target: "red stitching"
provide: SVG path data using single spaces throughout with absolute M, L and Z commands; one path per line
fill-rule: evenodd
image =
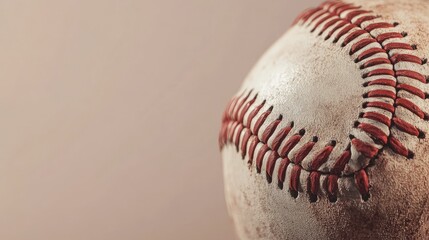
M 411 157 L 410 155 L 410 151 L 396 138 L 392 136 L 390 136 L 389 141 L 389 147 L 396 153 L 405 156 Z
M 368 21 L 373 20 L 379 17 L 376 16 L 364 16 L 359 18 L 353 23 L 359 26 L 361 26 L 361 24 Z
M 348 22 L 342 19 L 341 18 L 341 22 L 338 24 L 330 31 L 325 39 L 326 40 L 330 38 L 334 33 L 336 31 L 342 27 L 343 27 L 348 24 Z M 334 41 L 336 41 L 335 39 Z
M 371 13 L 371 11 L 363 10 L 358 10 L 350 12 L 346 15 L 345 19 L 346 19 L 350 21 L 357 16 L 360 15 L 368 13 Z M 356 7 L 357 10 L 360 7 Z
M 389 86 L 396 87 L 396 82 L 390 79 L 378 79 L 368 82 L 368 86 L 379 85 Z
M 397 117 L 394 117 L 392 120 L 395 125 L 396 125 L 398 129 L 402 131 L 415 136 L 419 136 L 420 132 L 415 126 Z
M 314 146 L 315 144 L 315 142 L 309 142 L 300 148 L 300 150 L 295 154 L 295 158 L 294 163 L 297 164 L 301 164 L 302 160 L 307 156 Z
M 365 30 L 361 29 L 360 29 L 356 31 L 347 36 L 344 40 L 342 46 L 346 46 L 346 45 L 360 36 L 367 33 Z
M 355 174 L 355 178 L 359 191 L 361 194 L 364 200 L 367 200 L 369 197 L 369 179 L 367 174 L 365 170 L 363 169 L 360 170 L 360 171 Z
M 395 71 L 390 69 L 377 69 L 373 70 L 363 75 L 363 78 L 371 77 L 373 76 L 386 75 L 395 76 Z
M 358 62 L 360 62 L 370 57 L 371 57 L 376 54 L 381 53 L 385 53 L 385 50 L 380 48 L 373 48 L 366 50 L 361 53 L 356 59 L 355 61 Z
M 282 188 L 283 188 L 283 184 L 285 180 L 286 174 L 286 170 L 290 163 L 290 160 L 287 158 L 283 158 L 280 163 L 278 173 L 278 179 L 279 187 Z
M 351 55 L 355 53 L 368 45 L 372 43 L 378 42 L 374 39 L 363 39 L 359 41 L 352 45 L 350 52 L 350 56 Z
M 280 114 L 280 117 L 276 120 L 270 124 L 269 124 L 265 130 L 262 135 L 261 140 L 263 143 L 267 143 L 268 140 L 274 132 L 281 121 L 282 120 L 282 116 Z
M 311 161 L 310 168 L 311 170 L 315 171 L 325 163 L 330 155 L 334 148 L 334 146 L 326 146 L 319 154 L 314 157 L 315 158 Z
M 369 102 L 364 104 L 364 108 L 371 107 L 375 108 L 379 108 L 390 112 L 393 113 L 395 111 L 394 106 L 391 105 L 387 103 L 383 102 L 373 101 L 375 102 Z
M 292 194 L 296 196 L 293 197 L 296 197 L 297 193 L 299 190 L 299 179 L 301 171 L 301 168 L 298 166 L 300 165 L 294 165 L 291 172 L 290 183 L 289 187 Z
M 378 152 L 379 149 L 371 145 L 360 140 L 356 138 L 355 138 L 351 141 L 354 146 L 355 146 L 356 150 L 360 152 L 365 156 L 369 158 L 372 158 L 376 156 Z
M 256 160 L 256 168 L 258 173 L 262 172 L 261 171 L 263 160 L 263 158 L 268 151 L 270 150 L 268 146 L 269 145 L 261 145 L 263 146 L 259 149 L 258 154 Z
M 384 33 L 377 36 L 376 39 L 378 42 L 382 43 L 387 40 L 389 39 L 396 38 L 403 38 L 403 35 L 401 33 L 395 32 L 387 32 L 389 33 Z
M 329 175 L 327 179 L 327 186 L 328 198 L 331 202 L 335 202 L 337 201 L 338 183 L 338 176 L 336 175 Z
M 379 23 L 375 23 L 371 24 L 364 28 L 364 30 L 368 31 L 369 32 L 370 32 L 377 29 L 384 28 L 390 28 L 394 27 L 394 25 L 389 23 L 383 22 Z
M 380 122 L 390 127 L 391 123 L 390 124 L 391 120 L 389 118 L 382 114 L 374 112 L 365 112 L 362 116 L 362 118 L 366 118 L 374 120 L 378 122 Z
M 337 18 L 335 18 L 331 20 L 326 23 L 320 32 L 319 35 L 323 34 L 327 29 L 336 23 L 340 21 L 344 21 L 344 23 L 346 23 L 343 19 Z
M 380 97 L 384 97 L 394 99 L 396 98 L 396 93 L 388 90 L 371 90 L 373 91 L 369 91 L 366 95 L 368 97 L 373 97 L 375 98 Z
M 351 153 L 349 149 L 343 152 L 343 153 L 337 160 L 332 170 L 332 173 L 338 175 L 342 172 L 341 171 L 345 168 L 345 166 L 349 161 L 351 157 Z
M 267 175 L 269 178 L 269 182 L 271 182 L 271 180 L 274 170 L 276 161 L 279 157 L 279 156 L 276 151 L 272 151 L 268 159 L 266 167 L 266 171 Z
M 408 77 L 419 81 L 423 83 L 426 83 L 426 77 L 420 73 L 410 70 L 399 70 L 395 72 L 398 77 Z
M 310 196 L 310 201 L 313 202 L 317 201 L 317 195 L 319 191 L 319 185 L 321 173 L 315 171 L 310 173 L 307 183 L 307 186 L 308 192 Z
M 297 145 L 301 138 L 301 135 L 297 135 L 293 136 L 288 140 L 284 146 L 280 151 L 280 156 L 283 157 L 287 157 L 287 154 Z
M 273 149 L 273 150 L 277 151 L 280 145 L 289 133 L 291 131 L 292 127 L 293 126 L 287 126 L 289 127 L 285 127 L 277 134 L 272 143 Z
M 425 93 L 418 88 L 412 86 L 407 84 L 398 84 L 397 87 L 398 90 L 404 90 L 417 96 L 423 99 L 425 99 Z
M 420 58 L 416 56 L 408 54 L 395 54 L 391 57 L 393 64 L 395 64 L 401 62 L 413 62 L 419 64 L 423 64 L 423 60 Z
M 389 56 L 389 51 L 401 49 L 416 50 L 415 45 L 394 41 L 384 44 L 386 40 L 403 38 L 407 33 L 387 32 L 374 36 L 370 33 L 377 29 L 385 29 L 394 28 L 396 24 L 381 22 L 370 23 L 363 29 L 362 23 L 379 18 L 379 16 L 370 15 L 371 11 L 364 10 L 357 6 L 339 1 L 327 1 L 317 8 L 308 10 L 299 16 L 295 23 L 312 25 L 311 31 L 316 31 L 320 35 L 330 29 L 324 40 L 334 36 L 334 43 L 344 37 L 340 46 L 344 47 L 351 43 L 350 56 L 362 50 L 355 60 L 356 63 L 361 62 L 360 69 L 375 67 L 361 76 L 365 78 L 375 78 L 363 84 L 363 87 L 372 86 L 389 86 L 395 88 L 392 91 L 376 87 L 365 93 L 363 97 L 372 99 L 361 106 L 367 111 L 360 114 L 358 118 L 364 118 L 384 125 L 390 129 L 388 134 L 375 125 L 365 122 L 359 122 L 355 125 L 383 147 L 387 146 L 396 153 L 406 157 L 411 158 L 415 155 L 390 132 L 392 127 L 406 133 L 420 138 L 424 137 L 424 133 L 415 126 L 395 116 L 395 107 L 403 107 L 420 118 L 427 120 L 429 115 L 409 99 L 396 96 L 399 91 L 405 91 L 420 98 L 425 99 L 427 94 L 419 88 L 397 81 L 401 77 L 406 77 L 427 84 L 427 77 L 418 72 L 406 69 L 396 70 L 394 65 L 401 62 L 406 62 L 423 65 L 427 61 L 412 54 L 395 53 Z M 266 165 L 267 180 L 271 182 L 276 163 L 280 159 L 278 174 L 278 184 L 281 189 L 286 177 L 286 171 L 290 165 L 289 191 L 295 198 L 300 190 L 300 176 L 303 169 L 309 172 L 307 180 L 307 192 L 312 202 L 317 200 L 319 189 L 320 175 L 327 174 L 323 185 L 330 201 L 336 201 L 338 192 L 338 178 L 347 176 L 342 173 L 351 157 L 351 146 L 364 156 L 370 159 L 374 159 L 380 151 L 379 147 L 352 136 L 349 147 L 345 149 L 328 172 L 322 172 L 318 169 L 329 160 L 335 146 L 335 142 L 327 145 L 313 156 L 306 170 L 301 165 L 302 161 L 308 156 L 317 142 L 317 138 L 312 141 L 298 145 L 306 131 L 302 130 L 297 133 L 288 137 L 293 128 L 293 122 L 277 131 L 283 119 L 281 115 L 275 120 L 268 124 L 264 125 L 268 117 L 272 113 L 273 107 L 259 113 L 265 105 L 266 100 L 254 107 L 257 97 L 257 93 L 251 98 L 252 90 L 232 99 L 223 115 L 222 126 L 220 131 L 219 142 L 221 148 L 228 143 L 233 143 L 244 159 L 248 155 L 248 163 L 252 164 L 256 153 L 256 168 L 258 173 L 261 171 L 264 157 L 269 152 Z M 369 199 L 369 179 L 366 171 L 368 164 L 352 174 L 358 189 L 364 200 Z M 376 110 L 392 112 L 391 118 Z M 393 99 L 395 104 L 384 102 L 383 98 Z M 298 148 L 291 157 L 292 161 L 287 157 L 294 148 Z M 266 126 L 259 139 L 261 127 Z M 384 68 L 379 65 L 389 65 L 393 68 Z M 381 55 L 369 60 L 365 60 L 377 54 Z M 347 11 L 346 17 L 340 16 Z M 258 117 L 252 126 L 253 119 Z M 372 43 L 375 47 L 367 47 Z M 262 145 L 257 150 L 258 143 Z M 393 79 L 385 78 L 391 76 Z M 270 138 L 274 139 L 269 143 Z
M 415 49 L 409 44 L 407 43 L 392 42 L 394 43 L 389 43 L 384 46 L 384 48 L 386 51 L 390 51 L 396 49 L 413 50 Z
M 418 116 L 422 119 L 425 119 L 426 115 L 417 105 L 410 101 L 404 98 L 398 98 L 396 101 L 397 106 L 401 106 L 407 109 L 413 113 Z

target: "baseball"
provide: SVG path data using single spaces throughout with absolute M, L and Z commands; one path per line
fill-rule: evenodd
M 342 1 L 327 1 L 302 13 L 288 30 L 264 55 L 249 74 L 242 86 L 226 107 L 222 120 L 219 141 L 223 162 L 226 202 L 240 239 L 429 239 L 429 233 L 429 143 L 426 135 L 429 130 L 429 85 L 429 66 L 426 59 L 429 55 L 429 0 L 346 0 Z

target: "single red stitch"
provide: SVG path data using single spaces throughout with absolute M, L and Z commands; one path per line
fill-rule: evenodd
M 377 41 L 374 39 L 370 38 L 366 38 L 359 41 L 352 45 L 350 52 L 350 55 L 352 55 L 358 51 L 372 43 L 374 43 Z
M 319 8 L 314 8 L 314 9 L 309 11 L 305 17 L 303 17 L 303 21 L 306 22 L 317 12 L 321 10 L 322 10 L 322 9 L 318 7 Z
M 272 135 L 281 121 L 282 121 L 282 118 L 279 118 L 268 125 L 262 135 L 261 140 L 262 143 L 267 143 L 269 139 Z
M 287 140 L 287 141 L 283 147 L 280 151 L 280 155 L 282 158 L 286 157 L 289 152 L 293 149 L 300 140 L 301 139 L 301 135 L 295 135 L 291 137 Z
M 336 16 L 332 14 L 328 14 L 328 15 L 319 20 L 315 25 L 311 31 L 312 32 L 313 32 L 323 23 L 328 19 L 334 17 L 332 16 Z
M 328 199 L 332 202 L 336 202 L 337 200 L 338 185 L 337 180 L 338 182 L 338 176 L 336 175 L 330 175 L 326 178 L 327 182 L 327 187 Z
M 420 58 L 416 56 L 408 54 L 394 54 L 391 58 L 393 64 L 397 64 L 396 63 L 405 61 L 406 62 L 411 62 L 419 64 L 423 64 L 423 60 Z
M 256 100 L 257 96 L 257 94 L 256 94 L 251 101 L 250 101 L 246 103 L 241 111 L 240 115 L 238 119 L 239 122 L 243 122 L 245 114 L 248 112 L 249 108 L 253 105 Z M 246 126 L 245 124 L 246 128 L 247 127 L 251 125 Z
M 387 64 L 391 65 L 391 61 L 389 59 L 385 58 L 375 58 L 368 61 L 361 65 L 360 69 L 364 69 L 370 67 L 383 64 Z M 397 84 L 393 85 L 394 86 Z
M 384 48 L 386 51 L 390 51 L 396 49 L 413 50 L 415 49 L 411 46 L 411 45 L 407 43 L 393 42 L 394 43 L 389 43 L 385 45 L 384 44 Z
M 228 130 L 227 126 L 229 125 L 225 124 L 222 124 L 221 129 L 219 136 L 219 139 L 218 140 L 220 148 L 222 149 L 225 144 L 226 144 L 227 138 L 227 128 Z
M 389 138 L 389 142 L 388 144 L 391 149 L 396 153 L 406 157 L 409 157 L 409 150 L 396 138 L 391 135 Z
M 347 14 L 345 18 L 346 19 L 350 21 L 354 18 L 360 15 L 370 13 L 373 11 L 363 10 L 355 10 L 357 11 L 352 11 Z
M 334 42 L 337 42 L 340 38 L 346 34 L 354 28 L 358 27 L 352 24 L 349 24 L 349 25 L 342 29 L 337 35 L 334 39 Z
M 298 20 L 303 20 L 303 22 L 305 22 L 316 12 L 320 10 L 320 8 L 313 8 L 315 9 L 310 9 L 306 11 L 295 19 L 292 25 L 294 25 L 300 21 Z
M 347 45 L 352 41 L 356 39 L 358 37 L 362 35 L 368 33 L 364 30 L 361 29 L 357 30 L 347 36 L 343 41 L 343 42 L 342 46 L 346 46 Z
M 248 153 L 249 157 L 248 162 L 249 165 L 252 165 L 255 151 L 256 149 L 256 147 L 258 143 L 259 142 L 257 137 L 256 135 L 252 135 L 252 139 L 251 143 L 249 147 Z
M 306 156 L 307 156 L 314 146 L 315 144 L 315 142 L 309 142 L 305 144 L 304 144 L 295 155 L 294 163 L 297 164 L 301 164 L 301 163 Z
M 394 117 L 392 120 L 396 127 L 400 130 L 407 133 L 415 136 L 419 136 L 420 134 L 420 132 L 416 127 L 409 123 L 404 120 L 397 117 Z
M 351 16 L 354 14 L 350 15 L 350 13 L 359 12 L 368 12 L 370 11 L 360 10 L 356 10 L 362 8 L 359 6 L 354 6 L 350 5 L 352 6 L 342 8 L 341 10 L 337 10 L 336 12 L 339 16 L 340 15 L 345 12 L 351 10 L 355 10 L 357 11 L 352 11 L 345 16 L 345 19 L 350 20 L 354 17 Z M 359 15 L 358 13 L 356 16 Z
M 396 104 L 397 106 L 401 106 L 407 109 L 419 117 L 419 118 L 424 119 L 426 114 L 416 105 L 407 99 L 403 98 L 397 98 L 396 100 Z
M 264 157 L 266 153 L 270 150 L 268 146 L 264 144 L 259 150 L 256 159 L 256 165 L 257 173 L 260 173 L 261 171 L 263 160 Z
M 379 85 L 387 86 L 396 87 L 396 82 L 394 80 L 388 79 L 375 79 L 377 80 L 370 81 L 368 84 L 368 86 Z
M 421 98 L 421 99 L 425 99 L 425 93 L 419 89 L 410 85 L 406 84 L 398 84 L 397 87 L 397 89 L 402 90 L 404 90 L 417 96 Z
M 363 78 L 372 77 L 372 76 L 385 75 L 395 76 L 395 71 L 391 69 L 377 69 L 373 70 L 363 75 Z
M 229 135 L 228 139 L 231 143 L 233 140 L 234 134 L 236 129 L 239 125 L 239 123 L 238 122 L 234 122 L 233 121 L 232 126 L 233 127 L 229 128 L 228 137 Z
M 237 119 L 239 119 L 239 115 L 240 111 L 244 104 L 245 103 L 252 92 L 252 90 L 250 90 L 248 94 L 243 98 L 237 102 L 236 110 L 234 112 L 233 119 L 239 120 Z
M 315 15 L 314 14 L 314 18 L 307 24 L 309 25 L 315 21 L 323 15 L 327 13 L 327 12 L 322 10 L 321 12 Z
M 380 48 L 371 48 L 369 49 L 364 51 L 356 58 L 356 62 L 361 62 L 361 61 L 374 55 L 380 53 L 386 53 L 386 51 L 384 49 Z
M 377 142 L 381 142 L 383 145 L 387 143 L 387 140 L 388 136 L 380 129 L 370 124 L 364 123 L 360 123 L 358 126 L 358 128 L 367 133 Z
M 369 196 L 369 179 L 367 174 L 365 170 L 363 169 L 362 169 L 356 173 L 355 176 L 356 185 L 358 186 L 358 189 L 360 193 L 362 196 L 363 200 L 368 200 Z
M 266 168 L 266 173 L 269 178 L 270 178 L 269 182 L 271 182 L 271 179 L 274 171 L 275 165 L 276 162 L 279 157 L 279 156 L 276 151 L 272 151 L 269 156 L 267 161 Z
M 395 32 L 389 32 L 387 33 L 383 33 L 377 36 L 376 39 L 378 42 L 382 43 L 387 40 L 389 39 L 396 38 L 403 38 L 403 35 L 401 33 Z
M 315 171 L 327 161 L 330 155 L 334 148 L 334 146 L 328 145 L 317 154 L 311 162 L 310 167 L 310 169 Z
M 279 132 L 274 139 L 272 143 L 272 149 L 276 151 L 278 150 L 278 148 L 283 141 L 286 137 L 292 128 L 291 126 L 287 126 L 289 127 L 285 127 L 281 130 Z
M 333 9 L 328 8 L 329 11 L 335 13 L 336 15 L 340 15 L 342 10 L 342 9 L 346 8 L 346 9 L 350 7 L 355 7 L 352 4 L 342 3 L 341 2 L 336 4 L 331 7 Z
M 340 15 L 337 12 L 337 10 L 343 7 L 346 7 L 352 5 L 350 4 L 349 4 L 337 1 L 338 2 L 332 1 L 329 5 L 327 4 L 329 6 L 323 6 L 323 8 L 330 12 L 332 12 L 336 14 L 336 15 Z
M 317 201 L 317 195 L 319 191 L 320 185 L 319 187 L 320 177 L 320 173 L 316 171 L 314 171 L 310 173 L 310 174 L 307 181 L 307 192 L 309 193 L 310 197 L 310 201 L 313 202 Z
M 379 22 L 381 23 L 376 23 L 370 24 L 366 27 L 363 29 L 365 30 L 369 32 L 370 32 L 377 29 L 384 28 L 393 28 L 394 26 L 393 24 L 384 22 Z
M 357 19 L 357 20 L 353 22 L 356 25 L 360 27 L 361 27 L 362 23 L 378 18 L 377 16 L 364 16 Z
M 349 161 L 351 157 L 351 153 L 349 149 L 347 149 L 347 150 L 343 152 L 341 156 L 338 158 L 333 167 L 331 172 L 336 175 L 340 175 L 343 170 L 344 169 L 346 165 Z
M 253 131 L 254 134 L 258 134 L 259 130 L 262 125 L 266 120 L 269 115 L 270 115 L 272 111 L 272 107 L 271 107 L 259 117 L 254 126 Z
M 246 122 L 245 126 L 250 128 L 251 124 L 252 121 L 254 117 L 258 114 L 260 110 L 265 104 L 265 99 L 259 106 L 255 107 L 249 115 L 247 119 L 247 124 Z
M 423 83 L 426 83 L 426 77 L 423 75 L 417 72 L 410 70 L 397 70 L 396 73 L 397 76 L 400 77 L 408 77 L 419 81 Z
M 280 183 L 284 183 L 286 174 L 287 167 L 289 166 L 290 162 L 291 161 L 287 158 L 283 158 L 280 163 L 278 171 L 278 182 Z
M 368 92 L 367 95 L 367 97 L 384 97 L 394 99 L 396 98 L 396 93 L 388 90 L 380 90 L 376 89 L 378 90 L 373 90 Z
M 330 38 L 334 33 L 334 32 L 348 24 L 345 20 L 340 20 L 342 21 L 338 24 L 332 29 L 331 30 L 327 35 L 325 39 L 326 40 Z M 337 41 L 339 40 L 335 40 L 333 41 Z
M 234 109 L 237 102 L 239 98 L 238 97 L 234 97 L 232 100 L 231 104 L 230 104 L 228 109 L 227 112 L 227 117 L 230 119 L 232 119 L 234 113 Z
M 242 124 L 238 124 L 238 126 L 236 130 L 235 141 L 234 141 L 236 148 L 237 153 L 239 151 L 240 139 L 243 128 L 244 128 Z
M 365 156 L 369 158 L 372 158 L 376 156 L 379 150 L 379 149 L 371 145 L 360 140 L 356 138 L 353 138 L 351 141 L 352 145 L 355 147 L 357 151 L 362 153 Z
M 390 128 L 391 122 L 390 118 L 382 114 L 375 112 L 365 112 L 362 117 L 364 118 L 371 119 L 378 122 L 382 123 Z
M 369 102 L 365 104 L 365 107 L 371 107 L 378 108 L 388 111 L 392 113 L 394 112 L 394 106 L 388 103 L 376 101 L 372 102 Z
M 329 21 L 324 25 L 322 29 L 319 33 L 319 35 L 323 34 L 327 29 L 336 23 L 340 21 L 345 21 L 339 18 L 334 18 L 336 19 L 333 19 Z
M 291 172 L 290 181 L 290 191 L 298 192 L 299 188 L 299 182 L 301 170 L 301 167 L 298 165 L 294 165 Z
M 243 160 L 246 154 L 246 150 L 248 143 L 249 140 L 251 136 L 251 131 L 249 129 L 245 129 L 245 133 L 241 144 L 241 150 Z

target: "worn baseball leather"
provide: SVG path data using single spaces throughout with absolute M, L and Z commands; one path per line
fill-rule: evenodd
M 428 121 L 429 104 L 427 99 L 429 67 L 426 59 L 429 55 L 429 0 L 358 0 L 353 1 L 329 1 L 300 15 L 294 24 L 267 52 L 255 66 L 225 111 L 219 140 L 223 160 L 226 202 L 240 239 L 429 239 L 429 192 Z

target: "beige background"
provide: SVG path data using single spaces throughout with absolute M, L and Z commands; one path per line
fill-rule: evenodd
M 306 7 L 316 4 L 320 1 L 200 0 L 116 0 L 73 0 L 68 1 L 46 0 L 31 1 L 11 0 L 0 3 L 0 239 L 10 240 L 127 239 L 234 239 L 233 225 L 227 215 L 223 193 L 221 163 L 217 145 L 217 134 L 222 110 L 249 70 L 265 49 L 287 29 L 296 15 Z

